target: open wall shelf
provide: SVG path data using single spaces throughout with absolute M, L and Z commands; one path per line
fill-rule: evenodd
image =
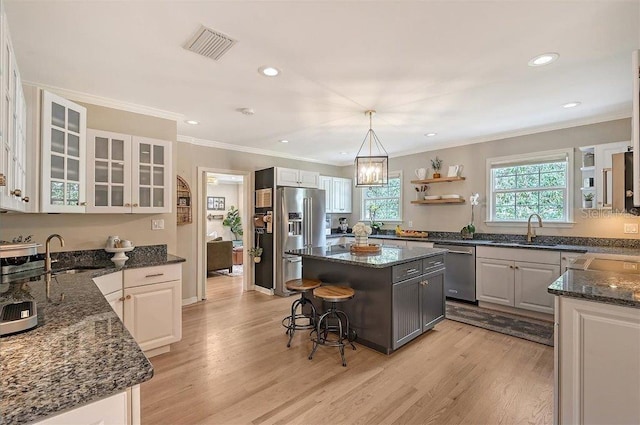
M 413 184 L 429 184 L 445 182 L 451 182 L 462 181 L 466 179 L 465 177 L 442 177 L 440 178 L 435 179 L 413 180 L 410 182 Z

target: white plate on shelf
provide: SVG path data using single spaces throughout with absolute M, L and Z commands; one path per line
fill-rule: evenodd
M 447 195 L 442 195 L 442 199 L 461 199 L 462 197 L 461 195 L 453 194 L 449 194 Z
M 424 198 L 424 200 L 437 200 L 441 199 L 441 196 L 439 195 L 425 195 Z

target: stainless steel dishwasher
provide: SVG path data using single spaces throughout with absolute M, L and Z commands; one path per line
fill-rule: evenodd
M 434 248 L 439 248 L 448 250 L 445 260 L 446 267 L 445 276 L 445 293 L 446 297 L 454 298 L 472 302 L 476 302 L 476 274 L 475 247 L 466 245 L 442 244 L 434 244 Z

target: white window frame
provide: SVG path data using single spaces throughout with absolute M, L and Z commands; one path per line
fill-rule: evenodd
M 398 212 L 399 218 L 394 220 L 387 219 L 381 218 L 376 218 L 376 221 L 381 221 L 385 223 L 401 223 L 403 220 L 403 196 L 404 192 L 403 173 L 402 171 L 392 171 L 388 173 L 388 179 L 395 178 L 399 178 L 400 182 L 399 210 Z M 362 187 L 360 189 L 360 221 L 370 221 L 366 218 L 365 203 L 365 192 L 368 188 Z
M 486 207 L 487 205 L 486 214 L 487 219 L 484 223 L 488 226 L 527 227 L 527 221 L 515 220 L 507 221 L 494 219 L 494 196 L 493 189 L 492 168 L 503 165 L 517 165 L 534 164 L 540 162 L 547 162 L 551 160 L 561 160 L 566 158 L 567 164 L 567 183 L 565 203 L 566 216 L 566 220 L 562 221 L 543 221 L 544 227 L 572 227 L 575 223 L 573 220 L 574 190 L 574 152 L 573 148 L 562 149 L 499 157 L 489 158 L 486 161 L 486 192 L 487 196 Z

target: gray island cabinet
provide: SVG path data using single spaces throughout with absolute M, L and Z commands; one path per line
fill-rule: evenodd
M 348 286 L 355 290 L 355 298 L 339 304 L 338 308 L 346 312 L 349 317 L 351 328 L 357 332 L 357 342 L 381 352 L 388 354 L 432 328 L 445 318 L 445 304 L 444 281 L 446 250 L 420 247 L 404 248 L 383 246 L 380 253 L 364 255 L 351 253 L 348 244 L 326 247 L 295 250 L 288 252 L 302 257 L 304 278 L 320 279 L 324 284 Z M 319 299 L 312 299 L 319 312 L 327 309 Z

